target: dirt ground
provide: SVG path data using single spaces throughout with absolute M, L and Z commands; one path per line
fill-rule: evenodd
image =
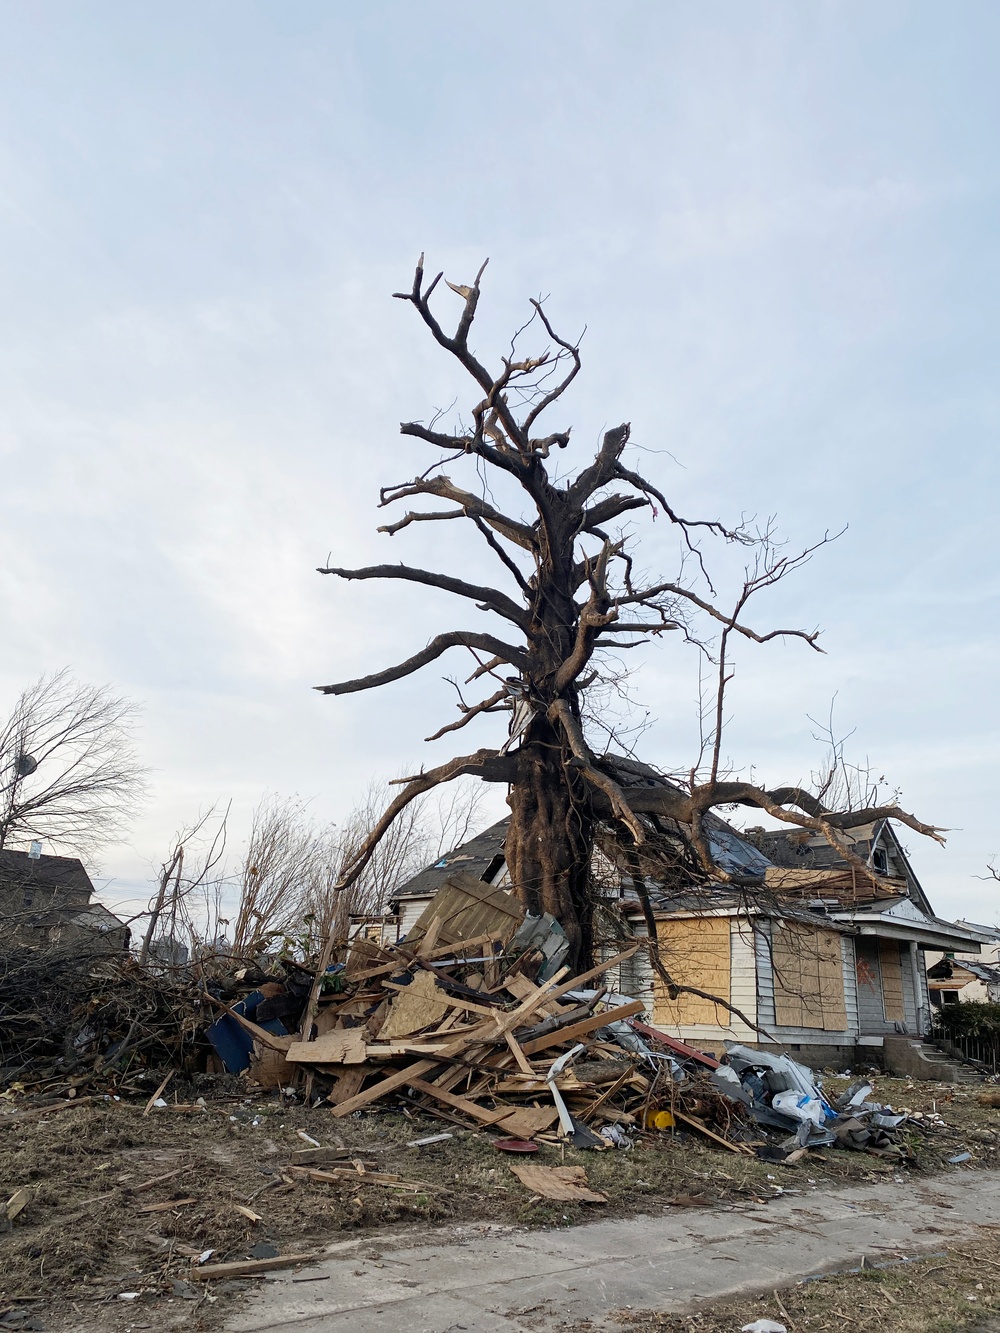
M 193 1257 L 212 1249 L 211 1263 L 242 1259 L 261 1243 L 280 1254 L 315 1252 L 337 1239 L 450 1221 L 504 1221 L 534 1227 L 565 1226 L 593 1218 L 593 1206 L 557 1204 L 533 1197 L 509 1171 L 510 1158 L 494 1149 L 491 1135 L 420 1115 L 383 1110 L 338 1120 L 329 1114 L 206 1076 L 180 1094 L 206 1102 L 194 1112 L 154 1109 L 144 1117 L 143 1102 L 98 1101 L 19 1126 L 0 1123 L 0 1175 L 4 1200 L 26 1185 L 32 1197 L 0 1238 L 0 1327 L 67 1329 L 209 1328 L 247 1281 L 191 1282 Z M 910 1127 L 900 1137 L 914 1158 L 908 1163 L 835 1149 L 810 1154 L 793 1167 L 730 1153 L 695 1134 L 645 1133 L 630 1151 L 582 1152 L 545 1145 L 531 1160 L 544 1164 L 581 1164 L 593 1186 L 609 1198 L 600 1216 L 661 1212 L 669 1208 L 708 1206 L 731 1199 L 766 1198 L 785 1186 L 888 1179 L 905 1171 L 939 1171 L 959 1152 L 972 1154 L 963 1168 L 1000 1167 L 1000 1111 L 978 1105 L 978 1090 L 878 1078 L 874 1097 L 899 1109 L 940 1113 L 945 1125 Z M 359 1174 L 343 1183 L 288 1178 L 292 1153 L 308 1146 L 296 1132 L 303 1131 L 324 1146 L 348 1148 L 375 1171 L 401 1176 L 401 1181 L 379 1184 Z M 447 1131 L 453 1138 L 418 1150 L 404 1146 L 411 1140 Z M 827 1092 L 835 1095 L 848 1080 L 827 1078 Z M 716 1324 L 675 1325 L 680 1328 L 715 1330 Z M 674 1328 L 667 1322 L 638 1326 Z

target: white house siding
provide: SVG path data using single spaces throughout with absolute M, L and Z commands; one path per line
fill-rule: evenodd
M 431 900 L 432 895 L 423 895 L 411 899 L 403 898 L 399 899 L 399 920 L 397 940 L 402 940 L 417 922 Z
M 912 969 L 908 946 L 902 945 L 900 950 L 901 958 L 903 1005 L 905 1026 L 908 1033 L 917 1033 L 918 1027 L 917 1000 L 914 993 Z

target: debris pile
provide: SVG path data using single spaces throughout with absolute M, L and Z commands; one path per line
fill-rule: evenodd
M 895 1136 L 907 1116 L 871 1100 L 872 1085 L 858 1082 L 831 1105 L 811 1071 L 787 1056 L 732 1044 L 720 1061 L 642 1023 L 643 1002 L 613 990 L 614 976 L 640 943 L 576 976 L 569 976 L 567 937 L 552 916 L 529 917 L 511 893 L 458 872 L 447 880 L 402 942 L 389 944 L 357 936 L 310 967 L 305 961 L 262 959 L 245 967 L 223 959 L 224 974 L 212 976 L 204 958 L 183 969 L 97 959 L 51 961 L 27 952 L 0 977 L 4 1071 L 12 1082 L 30 1067 L 32 1079 L 65 1084 L 71 1098 L 84 1091 L 141 1091 L 128 1082 L 156 1081 L 150 1070 L 229 1073 L 345 1117 L 361 1111 L 405 1108 L 521 1145 L 548 1139 L 587 1149 L 630 1148 L 642 1132 L 695 1133 L 728 1151 L 775 1161 L 796 1161 L 809 1149 L 833 1146 L 901 1159 L 909 1151 Z
M 831 1104 L 826 1100 L 811 1070 L 787 1056 L 730 1044 L 723 1063 L 711 1077 L 716 1089 L 744 1108 L 747 1118 L 769 1134 L 769 1141 L 757 1147 L 757 1155 L 778 1161 L 804 1155 L 806 1148 L 841 1147 L 884 1157 L 908 1158 L 908 1148 L 895 1140 L 895 1131 L 909 1119 L 908 1113 L 895 1113 L 891 1107 L 869 1100 L 874 1088 L 866 1081 L 855 1082 Z
M 237 1005 L 228 1005 L 208 1034 L 229 1071 L 249 1068 L 250 1077 L 265 1087 L 299 1086 L 309 1104 L 328 1103 L 337 1118 L 377 1106 L 419 1109 L 448 1122 L 483 1128 L 519 1142 L 552 1135 L 584 1148 L 626 1147 L 670 1087 L 669 1103 L 683 1116 L 677 1085 L 688 1077 L 682 1065 L 714 1067 L 717 1062 L 634 1021 L 643 1002 L 613 993 L 599 982 L 635 952 L 638 945 L 573 978 L 562 961 L 569 949 L 564 933 L 552 917 L 527 917 L 512 895 L 460 873 L 448 881 L 400 945 L 356 939 L 344 961 L 332 964 L 317 980 L 296 1037 L 268 1007 L 260 989 Z

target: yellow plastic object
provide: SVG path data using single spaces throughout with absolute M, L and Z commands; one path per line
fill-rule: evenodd
M 675 1127 L 675 1120 L 673 1115 L 668 1111 L 648 1111 L 646 1118 L 646 1128 L 663 1131 Z

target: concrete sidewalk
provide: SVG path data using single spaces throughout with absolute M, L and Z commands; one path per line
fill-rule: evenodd
M 1000 1225 L 1000 1172 L 956 1171 L 927 1180 L 832 1191 L 811 1189 L 803 1178 L 801 1194 L 786 1193 L 765 1205 L 709 1209 L 672 1209 L 665 1216 L 602 1221 L 562 1231 L 532 1231 L 484 1225 L 344 1242 L 330 1247 L 328 1261 L 303 1271 L 275 1274 L 227 1326 L 231 1333 L 381 1333 L 389 1326 L 411 1333 L 520 1333 L 553 1327 L 557 1321 L 586 1318 L 598 1322 L 621 1306 L 677 1311 L 698 1302 L 749 1290 L 769 1290 L 810 1274 L 903 1255 L 934 1251 L 984 1225 Z

